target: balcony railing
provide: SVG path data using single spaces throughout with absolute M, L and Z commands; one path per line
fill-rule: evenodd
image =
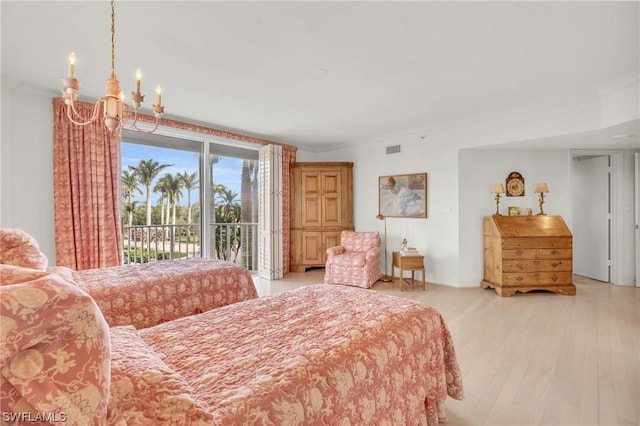
M 257 272 L 258 266 L 258 223 L 210 223 L 209 244 L 202 244 L 202 233 L 199 225 L 159 225 L 123 226 L 123 240 L 124 264 L 137 264 L 169 259 L 176 259 L 202 257 L 202 247 L 208 247 L 209 258 L 226 260 L 243 266 L 252 272 Z

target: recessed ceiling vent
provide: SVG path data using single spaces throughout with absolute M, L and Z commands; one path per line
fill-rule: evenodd
M 386 149 L 386 155 L 399 153 L 401 152 L 401 145 L 398 144 L 398 145 L 387 146 Z

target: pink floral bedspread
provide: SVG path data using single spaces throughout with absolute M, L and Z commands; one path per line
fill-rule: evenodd
M 137 333 L 156 354 L 170 372 L 183 379 L 182 386 L 192 392 L 191 410 L 198 408 L 213 416 L 214 424 L 224 425 L 261 424 L 294 425 L 312 424 L 405 425 L 434 425 L 443 419 L 443 403 L 448 395 L 459 400 L 463 395 L 463 387 L 451 336 L 438 310 L 413 301 L 353 287 L 329 285 L 317 285 L 224 307 L 141 330 Z M 140 375 L 130 370 L 131 380 Z M 133 413 L 137 411 L 130 406 L 124 412 Z M 113 376 L 112 384 L 124 378 Z
M 249 299 L 257 298 L 257 292 L 250 274 L 247 269 L 229 262 L 219 260 L 200 258 L 182 260 L 162 261 L 144 264 L 75 271 L 64 267 L 48 268 L 73 282 L 92 296 L 100 308 L 109 326 L 132 325 L 139 329 Z

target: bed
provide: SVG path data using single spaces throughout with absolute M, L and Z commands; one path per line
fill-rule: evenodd
M 441 316 L 436 310 L 412 301 L 353 287 L 329 285 L 314 285 L 273 296 L 250 301 L 137 331 L 136 335 L 171 369 L 181 376 L 205 411 L 212 413 L 217 425 L 264 424 L 287 425 L 319 424 L 342 425 L 350 424 L 391 425 L 434 424 L 443 419 L 445 398 L 462 398 L 462 384 L 451 337 Z M 130 328 L 128 341 L 135 336 Z
M 444 402 L 447 396 L 459 399 L 464 395 L 452 339 L 440 314 L 434 309 L 409 300 L 353 287 L 329 285 L 310 286 L 273 296 L 249 300 L 139 330 L 130 325 L 109 327 L 94 300 L 85 291 L 54 273 L 0 264 L 3 284 L 0 288 L 0 306 L 2 314 L 0 404 L 10 420 L 42 424 L 43 417 L 69 425 L 210 425 L 255 424 L 291 425 L 314 424 L 371 424 L 434 425 L 444 418 Z
M 181 260 L 167 260 L 139 265 L 132 265 L 75 271 L 65 267 L 51 267 L 47 269 L 61 275 L 89 293 L 99 306 L 109 326 L 133 325 L 137 328 L 149 327 L 163 322 L 206 311 L 230 304 L 258 297 L 252 277 L 247 269 L 236 264 L 216 259 L 194 258 Z
M 444 420 L 446 397 L 461 399 L 464 391 L 451 336 L 439 311 L 410 300 L 350 286 L 313 285 L 267 297 L 255 298 L 142 328 L 131 325 L 109 326 L 98 303 L 83 287 L 52 271 L 0 263 L 0 404 L 3 408 L 3 422 L 43 424 L 50 422 L 68 425 L 298 425 L 319 424 L 342 425 L 433 425 Z
M 0 230 L 0 263 L 53 272 L 88 292 L 101 309 L 102 314 L 110 326 L 133 325 L 137 328 L 142 328 L 238 302 L 258 297 L 253 280 L 248 270 L 242 266 L 221 260 L 198 258 L 159 261 L 151 263 L 75 271 L 65 266 L 48 266 L 48 259 L 40 250 L 35 239 L 20 229 L 4 229 Z

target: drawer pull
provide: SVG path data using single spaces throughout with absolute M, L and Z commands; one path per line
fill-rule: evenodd
M 559 251 L 554 249 L 549 252 L 553 255 L 559 255 Z
M 516 264 L 516 267 L 521 270 L 525 269 L 524 268 L 524 265 L 520 263 Z
M 562 262 L 557 262 L 559 263 L 553 262 L 555 263 L 551 263 L 551 266 L 554 268 L 559 267 L 557 266 L 561 265 Z
M 521 255 L 525 252 L 521 249 L 517 249 L 516 252 L 517 255 Z
M 524 278 L 522 276 L 518 276 L 516 280 L 520 282 L 523 281 Z
M 554 273 L 551 277 L 551 280 L 555 283 L 558 279 L 558 278 Z

